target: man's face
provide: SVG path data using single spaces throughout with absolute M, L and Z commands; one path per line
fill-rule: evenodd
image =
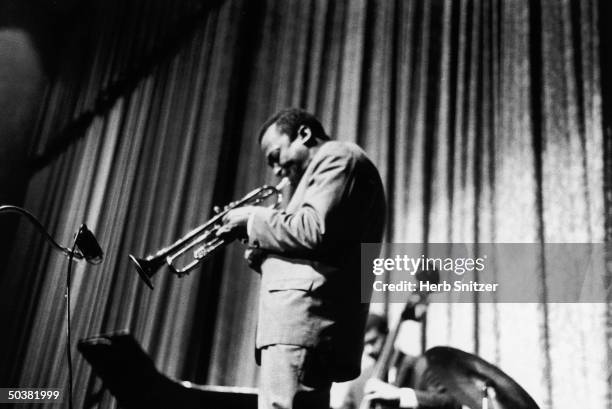
M 363 354 L 375 360 L 376 360 L 381 352 L 385 339 L 385 335 L 380 332 L 375 328 L 373 328 L 368 330 L 365 334 L 364 339 L 364 349 Z
M 265 132 L 261 141 L 261 148 L 269 166 L 273 168 L 275 175 L 279 177 L 288 177 L 293 186 L 297 185 L 308 165 L 310 158 L 309 149 L 304 143 L 304 138 L 298 135 L 292 142 L 286 133 L 281 133 L 276 124 L 272 124 Z M 305 129 L 310 132 L 308 128 Z

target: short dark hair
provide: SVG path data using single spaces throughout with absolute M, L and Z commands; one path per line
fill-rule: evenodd
M 365 329 L 365 333 L 373 329 L 377 330 L 381 334 L 388 334 L 388 324 L 386 318 L 378 314 L 370 313 L 367 318 Z
M 303 125 L 309 127 L 313 135 L 317 138 L 325 140 L 329 140 L 330 139 L 318 119 L 313 115 L 303 109 L 295 108 L 289 108 L 279 111 L 267 120 L 264 123 L 260 129 L 258 139 L 260 144 L 264 134 L 269 127 L 274 124 L 278 127 L 280 132 L 288 135 L 291 141 L 292 141 L 296 138 L 299 127 Z

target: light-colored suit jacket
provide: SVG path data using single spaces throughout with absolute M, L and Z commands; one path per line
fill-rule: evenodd
M 357 145 L 345 142 L 331 141 L 323 144 L 312 159 L 285 210 L 281 211 L 267 208 L 257 208 L 251 217 L 249 224 L 249 246 L 265 250 L 266 256 L 261 265 L 262 276 L 256 346 L 260 348 L 275 344 L 287 344 L 304 346 L 312 349 L 320 361 L 318 367 L 324 367 L 329 380 L 341 381 L 355 378 L 359 374 L 365 322 L 369 305 L 360 301 L 360 242 L 381 242 L 385 218 L 385 203 L 383 186 L 377 169 Z

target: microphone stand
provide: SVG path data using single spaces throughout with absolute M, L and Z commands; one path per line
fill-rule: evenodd
M 96 265 L 101 263 L 103 257 L 103 253 L 92 233 L 85 224 L 82 224 L 75 236 L 76 250 L 74 247 L 71 249 L 58 244 L 36 217 L 26 210 L 20 207 L 11 205 L 0 205 L 0 213 L 17 213 L 27 218 L 54 248 L 64 254 L 66 257 L 81 260 L 85 259 L 88 263 Z
M 71 248 L 64 247 L 57 243 L 36 217 L 26 210 L 20 207 L 11 205 L 0 205 L 0 213 L 17 213 L 26 217 L 47 240 L 54 248 L 62 253 L 69 259 L 66 278 L 66 290 L 65 294 L 66 302 L 67 328 L 67 354 L 69 377 L 69 409 L 73 408 L 72 397 L 72 391 L 73 383 L 71 346 L 70 309 L 70 286 L 72 266 L 73 259 L 84 260 L 89 263 L 96 265 L 101 263 L 103 259 L 103 252 L 93 234 L 83 223 L 75 235 L 73 244 Z

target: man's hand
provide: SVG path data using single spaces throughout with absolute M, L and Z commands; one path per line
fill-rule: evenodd
M 364 389 L 365 394 L 364 398 L 370 401 L 382 403 L 396 407 L 399 406 L 400 396 L 400 388 L 399 388 L 375 378 L 371 378 L 366 383 Z
M 236 238 L 241 239 L 247 238 L 247 226 L 248 220 L 253 210 L 253 206 L 243 206 L 228 211 L 222 219 L 223 225 L 217 230 L 216 235 L 222 238 L 231 240 Z
M 403 408 L 417 408 L 419 405 L 415 391 L 410 388 L 399 388 L 374 378 L 367 380 L 364 390 L 365 395 L 363 399 L 370 402 L 381 403 L 385 405 Z
M 244 252 L 244 257 L 247 262 L 248 266 L 257 273 L 261 274 L 261 265 L 266 256 L 266 251 L 259 249 L 250 247 Z

